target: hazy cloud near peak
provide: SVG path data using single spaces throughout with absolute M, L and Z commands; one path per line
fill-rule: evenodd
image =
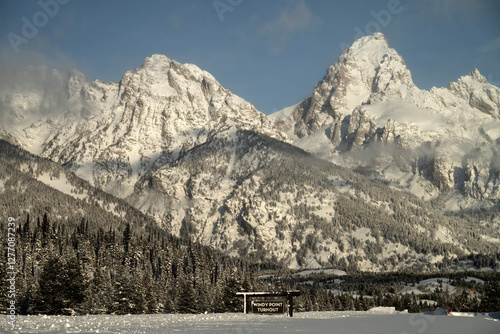
M 313 14 L 304 0 L 295 3 L 291 6 L 282 10 L 278 17 L 270 22 L 261 25 L 260 32 L 268 37 L 269 41 L 269 48 L 271 52 L 276 54 L 281 52 L 285 47 L 289 39 L 296 33 L 307 31 L 313 31 L 318 30 L 322 22 L 321 18 Z
M 0 48 L 0 128 L 21 129 L 40 119 L 54 119 L 60 116 L 68 110 L 68 99 L 66 87 L 66 81 L 69 69 L 75 69 L 74 62 L 69 57 L 55 49 L 49 58 L 43 53 L 29 49 L 23 50 L 16 55 L 6 46 Z
M 39 47 L 39 51 L 35 48 L 29 48 L 23 49 L 17 54 L 14 53 L 9 45 L 0 45 L 0 68 L 19 71 L 23 71 L 32 66 L 39 66 L 44 65 L 52 68 L 56 68 L 62 71 L 67 71 L 73 68 L 78 68 L 78 70 L 82 70 L 73 59 L 41 36 L 38 38 L 30 42 L 29 47 L 31 44 L 35 44 Z

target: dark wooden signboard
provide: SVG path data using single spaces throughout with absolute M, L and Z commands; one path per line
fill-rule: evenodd
M 273 314 L 284 313 L 284 301 L 270 300 L 261 300 L 259 301 L 253 301 L 252 304 L 252 312 L 255 314 Z

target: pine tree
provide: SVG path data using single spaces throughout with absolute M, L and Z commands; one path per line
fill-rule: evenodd
M 128 253 L 130 241 L 131 241 L 131 230 L 130 223 L 127 223 L 123 233 L 123 240 L 124 252 L 127 253 Z
M 63 299 L 60 293 L 64 288 L 64 283 L 60 278 L 60 276 L 63 271 L 63 263 L 57 258 L 50 258 L 43 267 L 40 277 L 39 286 L 35 299 L 35 305 L 34 309 L 35 313 L 48 314 L 58 314 L 65 308 L 64 305 Z
M 84 308 L 87 313 L 94 314 L 105 314 L 111 311 L 112 305 L 112 288 L 110 282 L 110 278 L 103 269 L 97 268 L 94 273 L 92 280 L 90 282 Z
M 143 278 L 143 284 L 145 291 L 145 311 L 148 313 L 152 313 L 154 314 L 162 312 L 159 300 L 159 288 L 155 281 L 150 278 L 154 275 L 146 273 Z
M 211 307 L 210 306 L 209 291 L 198 290 L 196 300 L 197 300 L 196 307 L 197 312 L 200 313 L 208 312 L 209 311 Z
M 228 280 L 223 290 L 223 295 L 222 297 L 224 305 L 225 312 L 241 312 L 243 308 L 243 303 L 241 299 L 236 294 L 236 292 L 242 292 L 241 283 L 235 270 L 231 276 Z
M 43 267 L 42 272 L 40 276 L 39 287 L 35 301 L 35 312 L 45 314 L 75 314 L 77 309 L 84 300 L 86 286 L 85 281 L 78 262 L 76 258 L 71 259 L 65 263 L 59 258 L 50 258 Z
M 28 245 L 30 241 L 31 237 L 30 217 L 30 216 L 28 213 L 27 216 L 25 224 L 23 225 L 21 239 L 23 245 Z
M 500 311 L 500 281 L 491 281 L 486 285 L 483 297 L 481 301 L 480 308 L 482 312 L 493 312 Z
M 343 309 L 343 307 L 341 301 L 339 297 L 335 296 L 333 300 L 333 310 L 335 311 L 339 311 Z
M 187 281 L 184 281 L 181 283 L 179 297 L 177 303 L 177 311 L 180 313 L 197 313 L 197 306 L 196 301 L 195 292 L 191 283 Z
M 19 292 L 19 314 L 23 314 L 23 315 L 35 313 L 33 309 L 35 307 L 36 297 L 36 291 L 37 291 L 35 282 L 34 281 L 26 281 L 24 289 Z
M 178 289 L 170 289 L 166 291 L 166 292 L 163 299 L 163 308 L 165 313 L 176 313 L 177 311 L 176 306 L 177 308 L 177 297 Z
M 87 287 L 87 283 L 83 274 L 81 270 L 80 263 L 75 256 L 65 263 L 64 269 L 65 273 L 64 279 L 66 288 L 64 290 L 64 294 L 66 298 L 66 307 L 72 309 L 76 308 L 78 306 L 83 302 L 85 298 L 85 294 Z
M 42 238 L 42 248 L 45 248 L 47 244 L 49 239 L 50 227 L 50 223 L 48 219 L 47 213 L 44 213 L 44 214 L 41 226 Z
M 452 303 L 452 309 L 460 312 L 461 311 L 468 311 L 469 297 L 469 293 L 465 290 L 462 291 L 462 292 L 455 297 Z
M 113 302 L 112 313 L 115 314 L 140 314 L 145 312 L 145 291 L 142 280 L 142 274 L 136 274 L 132 276 L 129 272 L 121 267 L 114 284 Z

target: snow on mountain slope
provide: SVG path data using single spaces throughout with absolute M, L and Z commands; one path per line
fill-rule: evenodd
M 0 198 L 8 204 L 3 206 L 2 213 L 14 216 L 29 213 L 36 217 L 48 212 L 53 215 L 67 219 L 70 224 L 80 223 L 82 217 L 91 217 L 97 222 L 101 219 L 109 221 L 117 217 L 129 219 L 140 225 L 157 226 L 156 222 L 122 200 L 112 196 L 92 186 L 55 162 L 36 156 L 5 141 L 0 140 Z
M 471 250 L 483 247 L 498 249 L 497 243 L 485 244 L 482 236 L 472 237 L 464 248 L 464 228 L 484 229 L 486 235 L 498 235 L 489 228 L 480 226 L 477 221 L 467 222 L 437 214 L 430 206 L 412 197 L 401 196 L 398 192 L 379 186 L 352 172 L 318 159 L 295 147 L 251 131 L 241 130 L 231 130 L 220 133 L 210 141 L 188 151 L 177 160 L 148 173 L 137 183 L 134 194 L 127 200 L 143 211 L 153 216 L 167 229 L 174 234 L 215 246 L 231 254 L 261 258 L 273 257 L 291 267 L 321 267 L 327 264 L 344 267 L 348 264 L 367 270 L 410 267 L 422 264 L 434 266 L 439 254 L 427 254 L 427 247 L 435 247 L 437 253 L 445 249 L 452 254 L 468 254 Z M 389 258 L 405 256 L 406 261 L 387 262 Z
M 123 198 L 132 195 L 136 181 L 149 170 L 176 159 L 181 153 L 203 143 L 217 132 L 231 128 L 239 128 L 257 131 L 285 141 L 285 136 L 275 131 L 264 115 L 256 110 L 254 106 L 225 89 L 208 73 L 191 64 L 181 64 L 161 55 L 154 55 L 146 59 L 141 67 L 126 73 L 119 83 L 88 82 L 82 75 L 75 72 L 69 74 L 65 82 L 59 73 L 56 81 L 59 88 L 64 87 L 66 100 L 55 106 L 56 112 L 52 111 L 43 119 L 26 126 L 19 124 L 11 133 L 23 146 L 31 151 L 70 167 L 80 176 L 99 186 L 106 191 Z M 19 99 L 27 102 L 21 105 L 12 102 L 12 94 L 4 94 L 4 101 L 11 101 L 8 115 L 33 119 L 45 102 L 38 97 L 49 95 L 36 85 L 34 90 L 41 90 L 36 99 Z M 44 76 L 48 70 L 43 68 Z
M 433 88 L 429 91 L 421 90 L 413 84 L 410 73 L 403 60 L 394 49 L 389 48 L 387 41 L 380 32 L 370 36 L 362 37 L 351 46 L 327 72 L 323 79 L 316 86 L 311 96 L 297 105 L 285 109 L 269 116 L 279 130 L 285 132 L 293 140 L 294 144 L 327 160 L 361 170 L 371 176 L 388 181 L 397 188 L 412 192 L 425 199 L 434 198 L 440 193 L 447 203 L 446 208 L 457 210 L 476 205 L 492 206 L 500 201 L 499 180 L 500 153 L 498 146 L 500 142 L 500 89 L 488 83 L 477 69 L 453 82 L 446 88 Z
M 444 142 L 449 128 L 433 129 L 433 122 L 459 121 L 462 116 L 481 123 L 484 135 L 494 136 L 497 130 L 488 123 L 468 116 L 457 107 L 449 112 L 457 119 L 449 119 L 431 106 L 452 103 L 443 93 L 443 100 L 427 98 L 421 103 L 408 103 L 433 93 L 418 90 L 411 82 L 411 77 L 402 60 L 388 45 L 381 34 L 357 41 L 342 58 L 346 65 L 336 64 L 330 68 L 323 84 L 317 86 L 313 97 L 268 119 L 251 104 L 222 87 L 210 74 L 193 65 L 179 63 L 164 56 L 154 55 L 146 59 L 141 67 L 125 73 L 119 83 L 90 82 L 76 70 L 66 75 L 54 74 L 46 68 L 34 74 L 46 78 L 26 88 L 2 88 L 0 96 L 3 117 L 16 126 L 4 128 L 0 135 L 40 155 L 63 165 L 101 189 L 123 199 L 156 219 L 159 224 L 175 234 L 211 245 L 234 255 L 273 259 L 291 267 L 317 267 L 332 265 L 345 269 L 360 268 L 370 270 L 408 268 L 434 268 L 443 254 L 466 256 L 472 252 L 495 253 L 500 246 L 481 237 L 500 238 L 498 231 L 476 219 L 465 220 L 441 215 L 426 203 L 373 182 L 352 172 L 319 159 L 288 143 L 287 132 L 297 145 L 354 168 L 360 167 L 360 162 L 402 186 L 410 183 L 412 191 L 429 196 L 436 188 L 419 174 L 438 179 L 432 156 L 440 152 L 434 142 Z M 40 173 L 38 179 L 71 194 L 71 187 L 65 188 L 63 178 L 51 179 Z M 477 83 L 465 78 L 454 89 L 463 92 L 476 89 Z M 417 163 L 405 145 L 422 152 Z M 473 109 L 486 120 L 493 117 L 484 111 Z M 473 168 L 467 181 L 474 180 L 479 172 Z M 489 86 L 485 86 L 487 96 L 496 97 Z M 56 93 L 48 88 L 47 81 L 54 82 Z M 417 115 L 425 114 L 427 124 L 423 124 Z M 368 147 L 363 152 L 356 152 L 358 147 Z M 478 233 L 470 236 L 470 227 Z M 387 143 L 383 149 L 377 142 Z M 489 104 L 480 104 L 485 111 Z

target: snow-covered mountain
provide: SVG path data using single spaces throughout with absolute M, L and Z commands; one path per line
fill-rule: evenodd
M 51 159 L 69 167 L 78 175 L 112 194 L 125 198 L 133 193 L 136 182 L 148 171 L 175 160 L 184 152 L 203 143 L 216 134 L 235 128 L 253 130 L 281 140 L 288 140 L 285 136 L 274 130 L 267 118 L 252 105 L 224 88 L 208 73 L 191 64 L 181 64 L 161 55 L 153 55 L 145 60 L 140 68 L 125 73 L 120 82 L 105 83 L 98 80 L 90 82 L 79 72 L 73 70 L 66 77 L 60 72 L 46 68 L 33 68 L 19 77 L 19 82 L 25 82 L 21 76 L 34 76 L 39 80 L 3 93 L 5 128 L 25 148 L 32 152 Z
M 126 72 L 119 83 L 87 80 L 78 70 L 64 73 L 44 67 L 30 69 L 12 78 L 11 84 L 0 87 L 1 137 L 33 153 L 60 163 L 95 186 L 126 201 L 154 218 L 160 225 L 173 233 L 219 248 L 230 254 L 274 259 L 292 267 L 333 265 L 369 269 L 391 269 L 415 266 L 433 268 L 446 256 L 498 252 L 500 237 L 497 218 L 451 217 L 442 215 L 425 202 L 409 194 L 404 194 L 314 156 L 295 146 L 291 142 L 323 158 L 335 160 L 350 167 L 366 166 L 395 177 L 395 182 L 409 183 L 415 192 L 429 193 L 438 192 L 430 181 L 438 180 L 436 153 L 451 131 L 452 125 L 444 129 L 433 129 L 433 123 L 455 113 L 450 122 L 467 117 L 473 130 L 480 126 L 484 134 L 476 138 L 495 137 L 495 127 L 489 122 L 498 118 L 477 88 L 488 89 L 485 96 L 494 96 L 495 88 L 473 77 L 461 79 L 449 95 L 422 91 L 415 87 L 401 57 L 389 47 L 381 34 L 358 40 L 328 72 L 311 97 L 302 103 L 272 116 L 270 120 L 251 104 L 222 87 L 210 74 L 191 64 L 181 64 L 158 54 L 147 58 L 140 68 Z M 474 105 L 462 110 L 458 94 L 475 93 Z M 461 134 L 466 142 L 473 132 L 466 129 Z M 423 127 L 422 115 L 435 118 Z M 413 151 L 424 152 L 416 161 Z
M 492 85 L 476 70 L 452 83 L 446 88 L 433 88 L 429 91 L 419 89 L 413 83 L 410 72 L 401 56 L 390 46 L 382 33 L 358 39 L 327 71 L 326 75 L 316 86 L 311 96 L 299 104 L 277 112 L 269 116 L 279 130 L 286 132 L 296 145 L 323 158 L 336 163 L 363 171 L 372 177 L 388 181 L 397 188 L 407 190 L 425 199 L 434 198 L 441 194 L 445 202 L 443 209 L 456 210 L 481 203 L 487 206 L 495 205 L 500 199 L 499 180 L 500 154 L 500 89 Z

